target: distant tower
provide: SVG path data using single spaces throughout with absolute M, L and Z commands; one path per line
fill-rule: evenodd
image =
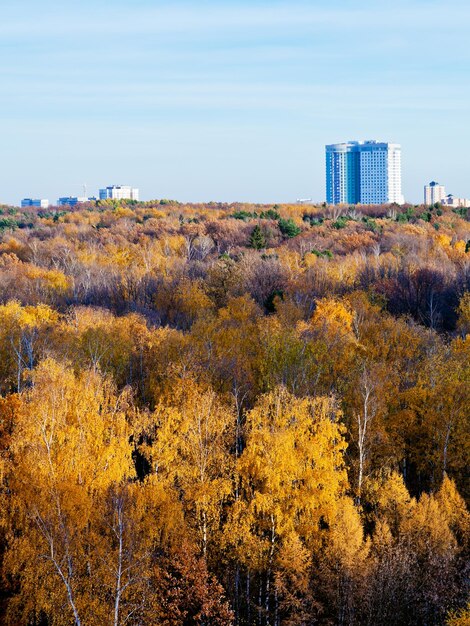
M 326 145 L 326 171 L 327 203 L 332 204 L 378 204 L 391 203 L 404 204 L 401 188 L 401 147 L 397 144 L 372 141 L 353 141 L 345 143 Z
M 355 204 L 359 202 L 360 198 L 360 166 L 358 146 L 357 142 L 344 143 L 328 145 L 326 147 L 326 170 L 327 204 L 338 204 L 342 203 Z
M 430 206 L 431 206 L 437 203 L 441 203 L 446 198 L 446 194 L 445 187 L 434 181 L 432 181 L 427 185 L 425 185 L 424 190 L 424 204 Z

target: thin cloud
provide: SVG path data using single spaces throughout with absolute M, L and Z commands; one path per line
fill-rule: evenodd
M 325 9 L 316 3 L 290 2 L 245 5 L 228 1 L 225 5 L 208 3 L 186 4 L 165 3 L 155 7 L 139 6 L 118 6 L 110 10 L 110 6 L 91 5 L 87 2 L 81 3 L 73 10 L 64 4 L 51 11 L 45 3 L 40 12 L 36 10 L 24 11 L 24 4 L 17 5 L 18 9 L 11 8 L 3 16 L 0 26 L 0 35 L 8 40 L 16 37 L 57 38 L 70 38 L 74 36 L 90 37 L 99 34 L 103 37 L 116 36 L 190 34 L 193 39 L 215 31 L 220 34 L 244 29 L 259 30 L 261 36 L 268 30 L 298 29 L 301 33 L 307 30 L 318 31 L 332 26 L 335 30 L 355 31 L 358 37 L 368 37 L 368 29 L 379 27 L 387 30 L 399 27 L 403 30 L 424 30 L 434 25 L 437 34 L 446 30 L 463 31 L 466 26 L 462 23 L 470 17 L 470 7 L 460 2 L 448 2 L 444 12 L 440 3 L 412 3 L 403 1 L 388 4 L 375 2 L 363 3 L 360 8 L 349 2 Z

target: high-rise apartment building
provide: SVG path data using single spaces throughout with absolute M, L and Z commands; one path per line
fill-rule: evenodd
M 445 187 L 434 181 L 432 181 L 427 185 L 425 185 L 424 190 L 424 204 L 431 206 L 437 203 L 442 203 L 446 196 Z
M 330 204 L 338 204 L 343 203 L 354 204 L 359 201 L 360 189 L 359 153 L 357 149 L 358 144 L 355 142 L 334 144 L 326 146 L 326 172 L 327 202 Z
M 327 203 L 332 204 L 376 204 L 393 203 L 404 204 L 401 188 L 401 147 L 397 144 L 372 141 L 352 142 L 326 145 L 326 173 Z
M 113 185 L 99 190 L 99 196 L 100 200 L 112 199 L 119 200 L 129 199 L 139 201 L 139 190 L 135 188 L 128 186 Z

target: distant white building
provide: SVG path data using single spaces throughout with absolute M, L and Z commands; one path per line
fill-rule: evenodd
M 454 197 L 452 194 L 448 194 L 442 201 L 442 204 L 454 208 L 470 208 L 470 199 L 458 198 Z
M 113 185 L 99 190 L 99 196 L 100 200 L 112 199 L 115 200 L 126 200 L 126 199 L 139 201 L 139 190 L 135 188 L 128 186 Z
M 430 206 L 431 206 L 437 203 L 443 203 L 446 197 L 445 187 L 434 181 L 432 181 L 427 185 L 425 185 L 424 190 L 424 204 Z
M 96 197 L 74 197 L 68 196 L 70 197 L 62 197 L 58 199 L 57 204 L 59 206 L 75 206 L 79 204 L 96 201 Z
M 21 208 L 30 207 L 44 208 L 48 208 L 49 207 L 49 203 L 48 199 L 37 199 L 25 198 L 21 200 Z

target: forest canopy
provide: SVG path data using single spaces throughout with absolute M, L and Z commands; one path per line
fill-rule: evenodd
M 470 462 L 470 223 L 467 211 L 437 206 L 338 206 L 222 204 L 189 205 L 162 199 L 150 202 L 100 201 L 65 210 L 0 207 L 0 622 L 35 626 L 218 625 L 462 626 L 470 621 L 468 599 L 470 523 L 468 469 Z

